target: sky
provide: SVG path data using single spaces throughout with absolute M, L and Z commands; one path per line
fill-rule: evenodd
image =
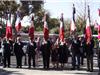
M 45 9 L 49 11 L 50 12 L 50 16 L 53 18 L 60 18 L 61 13 L 65 14 L 64 15 L 64 18 L 65 20 L 73 18 L 72 17 L 72 10 L 73 2 L 75 4 L 76 12 L 76 19 L 77 17 L 77 16 L 83 13 L 84 13 L 85 2 L 86 2 L 86 6 L 89 5 L 90 7 L 91 22 L 94 23 L 94 21 L 98 19 L 98 8 L 100 8 L 100 0 L 44 0 L 44 7 L 43 5 L 44 9 Z M 19 0 L 16 1 L 19 3 Z
M 100 8 L 100 1 L 99 0 L 43 0 L 45 1 L 44 6 L 44 8 L 50 12 L 51 17 L 58 18 L 59 18 L 61 13 L 65 14 L 64 15 L 64 18 L 67 19 L 71 19 L 72 17 L 72 10 L 73 2 L 75 4 L 76 12 L 76 17 L 82 13 L 84 12 L 85 2 L 86 1 L 86 5 L 89 5 L 90 6 L 90 10 L 91 20 L 93 21 L 98 18 L 98 8 Z

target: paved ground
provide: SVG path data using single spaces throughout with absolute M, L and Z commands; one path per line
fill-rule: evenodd
M 100 75 L 98 72 L 97 61 L 95 57 L 94 60 L 94 72 L 87 72 L 86 69 L 86 61 L 85 59 L 84 64 L 85 65 L 81 66 L 81 70 L 70 70 L 71 66 L 71 62 L 69 58 L 68 64 L 66 64 L 64 69 L 55 69 L 57 70 L 52 69 L 52 66 L 51 69 L 47 70 L 43 70 L 42 68 L 43 66 L 42 65 L 42 61 L 41 63 L 42 59 L 40 59 L 38 65 L 39 63 L 38 67 L 37 67 L 34 69 L 27 69 L 28 66 L 26 66 L 28 65 L 24 66 L 24 59 L 23 62 L 23 68 L 21 69 L 14 68 L 16 67 L 15 64 L 16 60 L 15 62 L 15 57 L 12 57 L 11 62 L 12 60 L 11 64 L 11 68 L 2 68 L 4 67 L 0 66 L 0 75 Z
M 0 75 L 100 75 L 100 74 L 97 73 L 99 72 L 87 72 L 83 70 L 80 71 L 76 70 L 70 71 L 72 70 L 50 70 L 36 69 L 23 69 L 9 68 L 1 68 L 0 66 Z

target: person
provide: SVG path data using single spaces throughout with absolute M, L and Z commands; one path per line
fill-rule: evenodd
M 87 64 L 87 71 L 93 72 L 93 52 L 94 54 L 93 50 L 94 46 L 94 42 L 93 37 L 91 40 L 86 42 L 86 52 Z
M 67 48 L 65 40 L 63 41 L 61 41 L 59 48 L 59 52 L 58 50 L 59 56 L 59 63 L 61 63 L 61 68 L 63 68 L 65 63 L 67 63 L 68 56 L 67 55 L 68 48 Z
M 53 68 L 57 68 L 58 66 L 57 67 L 58 63 L 57 65 L 58 61 L 58 48 L 56 47 L 58 47 L 57 43 L 56 43 L 52 45 L 51 55 L 51 59 L 53 66 Z
M 10 62 L 11 64 L 10 60 L 11 56 L 12 48 L 10 41 L 8 38 L 5 38 L 3 41 L 3 59 L 4 57 L 3 62 L 3 67 L 5 68 L 7 65 L 9 69 L 10 67 Z
M 81 45 L 80 50 L 81 53 L 80 56 L 81 60 L 80 58 L 80 64 L 83 65 L 84 65 L 84 59 L 86 56 L 86 41 L 84 37 L 79 41 L 81 42 L 80 47 Z
M 69 43 L 68 39 L 65 39 L 65 44 L 64 44 L 66 55 L 66 62 L 68 62 L 68 59 L 70 56 L 69 44 Z
M 42 51 L 43 63 L 43 68 L 45 69 L 49 69 L 50 57 L 50 50 L 51 46 L 50 41 L 43 39 L 43 40 L 40 50 Z
M 31 68 L 31 60 L 33 60 L 33 67 L 35 67 L 35 57 L 36 53 L 35 48 L 36 50 L 36 44 L 33 39 L 29 38 L 31 39 L 28 41 L 30 41 L 27 47 L 28 59 L 28 68 Z
M 17 60 L 16 65 L 17 65 L 16 68 L 22 68 L 22 58 L 24 54 L 23 47 L 24 46 L 22 42 L 21 41 L 21 36 L 18 36 L 16 41 L 14 45 L 14 51 L 16 58 L 16 62 Z
M 80 44 L 79 40 L 77 36 L 76 35 L 72 42 L 72 67 L 73 65 L 72 70 L 73 70 L 77 68 L 78 69 L 80 69 Z
M 98 56 L 98 61 L 99 73 L 100 71 L 100 38 L 98 41 L 98 49 L 97 56 L 98 54 L 97 58 Z
M 2 45 L 1 36 L 0 39 L 0 66 L 2 63 L 2 54 L 3 52 Z
M 40 53 L 40 37 L 36 37 L 38 38 L 35 38 L 36 46 L 37 46 L 36 51 L 36 65 L 39 66 L 38 61 L 39 61 Z

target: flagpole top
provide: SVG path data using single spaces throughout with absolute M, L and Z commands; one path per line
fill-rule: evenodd
M 61 17 L 63 17 L 63 13 L 61 13 Z
M 73 4 L 73 8 L 75 6 L 74 2 Z
M 63 16 L 63 13 L 60 14 Z

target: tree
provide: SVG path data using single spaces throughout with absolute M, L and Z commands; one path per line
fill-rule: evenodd
M 7 19 L 7 14 L 9 10 L 11 14 L 15 14 L 16 11 L 19 6 L 19 4 L 17 4 L 15 0 L 12 1 L 6 0 L 7 1 L 3 0 L 5 1 L 1 0 L 0 3 L 0 18 L 3 19 L 1 18 L 6 19 Z M 2 24 L 2 29 L 0 29 L 0 33 L 1 31 L 0 35 L 1 37 L 4 33 L 5 35 L 6 24 L 5 26 L 4 22 L 0 21 L 1 26 Z
M 36 13 L 40 10 L 42 9 L 42 4 L 43 6 L 44 2 L 43 0 L 35 1 L 37 0 L 33 1 L 26 1 L 20 0 L 21 4 L 21 9 L 20 7 L 22 14 L 25 14 L 22 16 L 30 14 L 29 13 L 29 5 L 32 5 L 33 9 L 32 8 L 32 12 Z
M 17 9 L 19 5 L 19 4 L 16 3 L 16 1 L 11 1 L 8 0 L 4 1 L 0 1 L 0 13 L 5 12 L 7 12 L 9 10 L 12 12 L 10 13 L 15 13 L 15 12 Z

